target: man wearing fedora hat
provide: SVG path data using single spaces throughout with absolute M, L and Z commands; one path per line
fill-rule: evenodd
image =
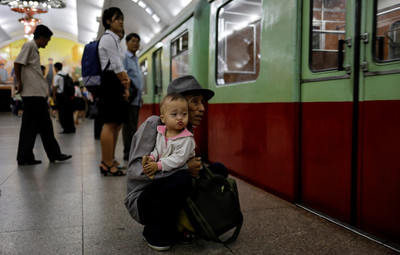
M 190 159 L 183 167 L 164 172 L 160 171 L 151 179 L 143 173 L 142 163 L 142 157 L 148 155 L 153 150 L 156 140 L 157 126 L 162 124 L 159 116 L 150 116 L 138 129 L 132 140 L 130 155 L 130 159 L 128 165 L 128 180 L 127 184 L 128 194 L 125 200 L 125 204 L 132 217 L 138 222 L 144 225 L 143 235 L 149 246 L 156 250 L 168 250 L 174 243 L 182 241 L 191 241 L 189 240 L 182 240 L 182 233 L 178 233 L 177 228 L 177 224 L 178 216 L 181 211 L 192 186 L 192 182 L 191 177 L 198 178 L 201 166 L 201 159 L 197 157 Z M 188 103 L 189 107 L 189 123 L 187 127 L 192 133 L 194 126 L 200 125 L 204 116 L 205 108 L 205 103 L 214 96 L 214 92 L 210 90 L 202 88 L 196 79 L 192 75 L 188 75 L 176 79 L 171 82 L 167 89 L 167 93 L 178 93 L 184 96 Z M 221 164 L 219 164 L 220 172 L 223 176 L 227 176 L 227 169 Z

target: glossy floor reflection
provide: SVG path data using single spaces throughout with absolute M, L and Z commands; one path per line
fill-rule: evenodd
M 18 166 L 16 160 L 17 145 L 21 118 L 8 113 L 0 113 L 0 254 L 159 254 L 147 246 L 141 236 L 142 226 L 131 219 L 123 203 L 126 192 L 126 177 L 102 177 L 99 172 L 100 151 L 99 140 L 94 140 L 93 129 L 93 120 L 86 120 L 78 126 L 76 134 L 58 134 L 61 129 L 58 122 L 53 122 L 57 140 L 63 153 L 72 154 L 73 158 L 65 162 L 49 163 L 38 135 L 34 152 L 37 160 L 42 160 L 42 164 L 31 166 Z M 227 246 L 202 240 L 198 240 L 190 245 L 176 245 L 164 254 L 397 254 L 396 252 L 325 220 L 242 181 L 237 179 L 244 219 L 241 234 L 236 242 Z M 122 142 L 120 138 L 117 148 L 117 159 L 122 162 Z

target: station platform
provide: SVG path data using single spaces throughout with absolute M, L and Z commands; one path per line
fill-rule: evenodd
M 142 240 L 142 226 L 131 218 L 123 204 L 126 193 L 126 177 L 104 177 L 99 174 L 100 150 L 99 140 L 94 140 L 93 129 L 93 120 L 87 119 L 77 126 L 76 134 L 58 134 L 61 130 L 59 123 L 53 120 L 55 134 L 63 153 L 72 154 L 72 159 L 63 162 L 49 163 L 38 135 L 34 151 L 37 160 L 42 160 L 42 164 L 31 166 L 17 166 L 16 158 L 21 118 L 8 112 L 0 114 L 0 254 L 50 254 L 86 254 L 160 254 L 152 249 Z M 240 200 L 244 218 L 243 226 L 237 241 L 229 245 L 220 244 L 199 239 L 189 245 L 175 245 L 163 254 L 342 254 L 399 254 L 398 250 L 388 247 L 331 222 L 236 178 L 240 195 Z M 122 161 L 122 142 L 121 136 L 117 146 L 117 160 Z

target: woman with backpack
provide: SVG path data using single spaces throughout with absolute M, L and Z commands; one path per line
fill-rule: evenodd
M 99 96 L 99 113 L 103 123 L 102 130 L 100 136 L 100 141 L 102 153 L 102 157 L 100 165 L 100 173 L 106 176 L 122 176 L 126 174 L 119 168 L 119 164 L 115 159 L 115 148 L 122 125 L 127 119 L 130 80 L 123 66 L 124 55 L 124 51 L 120 45 L 120 41 L 121 37 L 124 33 L 124 16 L 121 9 L 114 7 L 104 10 L 102 18 L 102 23 L 106 30 L 99 42 L 98 51 L 102 70 L 103 70 Z

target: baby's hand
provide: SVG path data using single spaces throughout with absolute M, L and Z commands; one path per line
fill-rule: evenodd
M 147 175 L 149 178 L 153 179 L 153 178 L 155 174 L 158 170 L 158 166 L 156 162 L 147 162 L 143 168 L 143 173 Z
M 146 155 L 147 156 L 143 156 L 142 159 L 142 167 L 144 167 L 147 163 L 151 162 L 155 162 L 154 161 L 150 156 Z

